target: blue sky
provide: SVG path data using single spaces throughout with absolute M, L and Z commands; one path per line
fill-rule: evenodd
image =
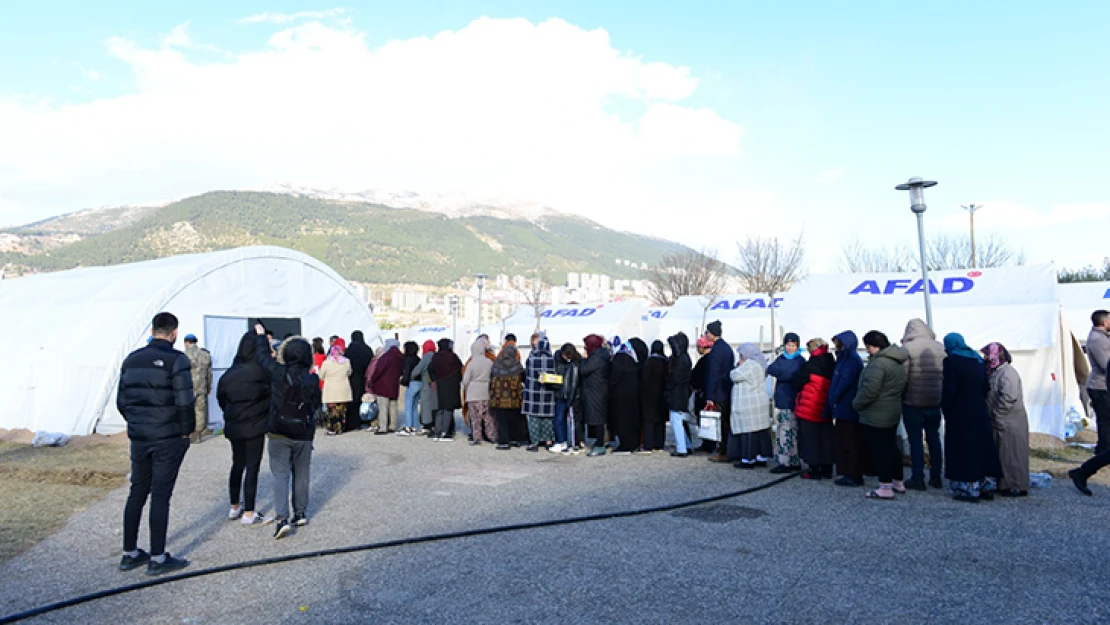
M 959 204 L 986 203 L 977 218 L 983 233 L 997 233 L 1024 250 L 1030 261 L 1074 265 L 1097 261 L 1108 254 L 1102 233 L 1110 222 L 1110 194 L 1107 190 L 1110 94 L 1110 4 L 1071 2 L 1066 10 L 1035 2 L 940 2 L 910 11 L 889 3 L 460 2 L 334 3 L 291 2 L 93 3 L 40 1 L 7 8 L 0 24 L 0 114 L 21 130 L 0 131 L 0 223 L 19 223 L 79 208 L 167 199 L 215 188 L 256 188 L 275 183 L 485 194 L 539 201 L 619 227 L 719 249 L 727 261 L 735 241 L 749 234 L 805 235 L 813 271 L 831 270 L 842 243 L 856 236 L 869 244 L 911 244 L 916 234 L 906 198 L 891 187 L 913 174 L 941 181 L 928 195 L 927 232 L 962 232 L 966 221 Z M 250 15 L 307 13 L 293 20 L 241 22 Z M 453 58 L 477 59 L 444 76 L 434 72 Z M 301 87 L 277 90 L 284 62 Z M 194 131 L 169 132 L 183 116 Z M 253 117 L 260 108 L 272 117 L 264 128 Z M 260 88 L 237 91 L 258 74 Z M 634 62 L 609 66 L 614 54 Z M 608 36 L 601 48 L 590 33 Z

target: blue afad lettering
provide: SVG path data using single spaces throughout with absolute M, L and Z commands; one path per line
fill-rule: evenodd
M 769 308 L 769 300 L 762 298 L 755 298 L 753 299 L 721 300 L 713 305 L 709 310 L 734 310 L 756 308 Z M 774 307 L 779 308 L 784 298 L 774 298 Z
M 924 280 L 895 279 L 886 281 L 881 287 L 877 280 L 868 280 L 861 283 L 850 292 L 851 295 L 865 294 L 884 295 L 890 295 L 902 292 L 908 295 L 924 293 Z M 960 277 L 952 277 L 943 279 L 940 290 L 933 281 L 929 281 L 929 294 L 957 294 L 969 291 L 975 286 L 974 281 L 968 278 Z
M 1103 299 L 1110 299 L 1110 289 L 1106 289 L 1108 290 L 1104 293 Z
M 656 319 L 661 319 L 666 317 L 669 311 L 650 311 L 649 316 Z
M 592 315 L 597 312 L 595 308 L 588 308 L 584 309 L 572 309 L 544 310 L 541 314 L 542 319 L 543 318 L 576 317 L 584 317 Z

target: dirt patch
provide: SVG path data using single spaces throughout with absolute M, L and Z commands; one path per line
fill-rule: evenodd
M 68 446 L 57 448 L 33 448 L 28 444 L 30 438 L 17 432 L 0 434 L 0 526 L 0 563 L 26 550 L 61 527 L 73 515 L 125 483 L 130 466 L 125 437 L 76 437 Z M 28 442 L 12 442 L 26 437 Z

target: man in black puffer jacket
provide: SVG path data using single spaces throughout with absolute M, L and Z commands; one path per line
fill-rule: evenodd
M 152 338 L 147 346 L 132 353 L 123 361 L 117 392 L 117 408 L 127 423 L 131 463 L 131 486 L 124 513 L 123 554 L 119 569 L 129 571 L 147 563 L 147 575 L 158 575 L 184 568 L 189 563 L 165 552 L 170 500 L 182 461 L 189 446 L 189 436 L 195 431 L 194 394 L 189 360 L 185 354 L 172 348 L 177 337 L 178 319 L 173 315 L 163 311 L 152 320 Z M 137 548 L 138 529 L 147 497 L 151 500 L 150 518 L 151 550 L 149 554 Z

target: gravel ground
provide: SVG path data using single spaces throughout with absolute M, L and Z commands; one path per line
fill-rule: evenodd
M 1026 499 L 974 504 L 953 502 L 940 491 L 910 494 L 893 502 L 865 502 L 862 490 L 794 479 L 760 492 L 680 511 L 498 534 L 297 561 L 171 583 L 66 609 L 28 621 L 39 623 L 512 623 L 728 621 L 783 623 L 1108 622 L 1110 571 L 1102 556 L 1110 542 L 1103 524 L 1110 510 L 1110 489 L 1095 485 L 1095 497 L 1086 499 L 1060 480 Z M 354 433 L 315 441 L 309 526 L 278 542 L 269 527 L 246 527 L 226 521 L 226 478 L 231 452 L 223 438 L 211 439 L 190 449 L 172 502 L 169 551 L 192 560 L 191 570 L 279 555 L 437 533 L 669 504 L 757 486 L 774 478 L 764 470 L 742 471 L 706 462 L 703 455 L 680 460 L 664 455 L 591 458 L 468 446 L 464 439 L 438 444 L 426 439 Z M 76 516 L 59 532 L 0 568 L 0 615 L 78 595 L 147 579 L 141 571 L 117 572 L 125 487 Z M 264 462 L 259 495 L 262 509 L 271 510 L 269 473 Z

